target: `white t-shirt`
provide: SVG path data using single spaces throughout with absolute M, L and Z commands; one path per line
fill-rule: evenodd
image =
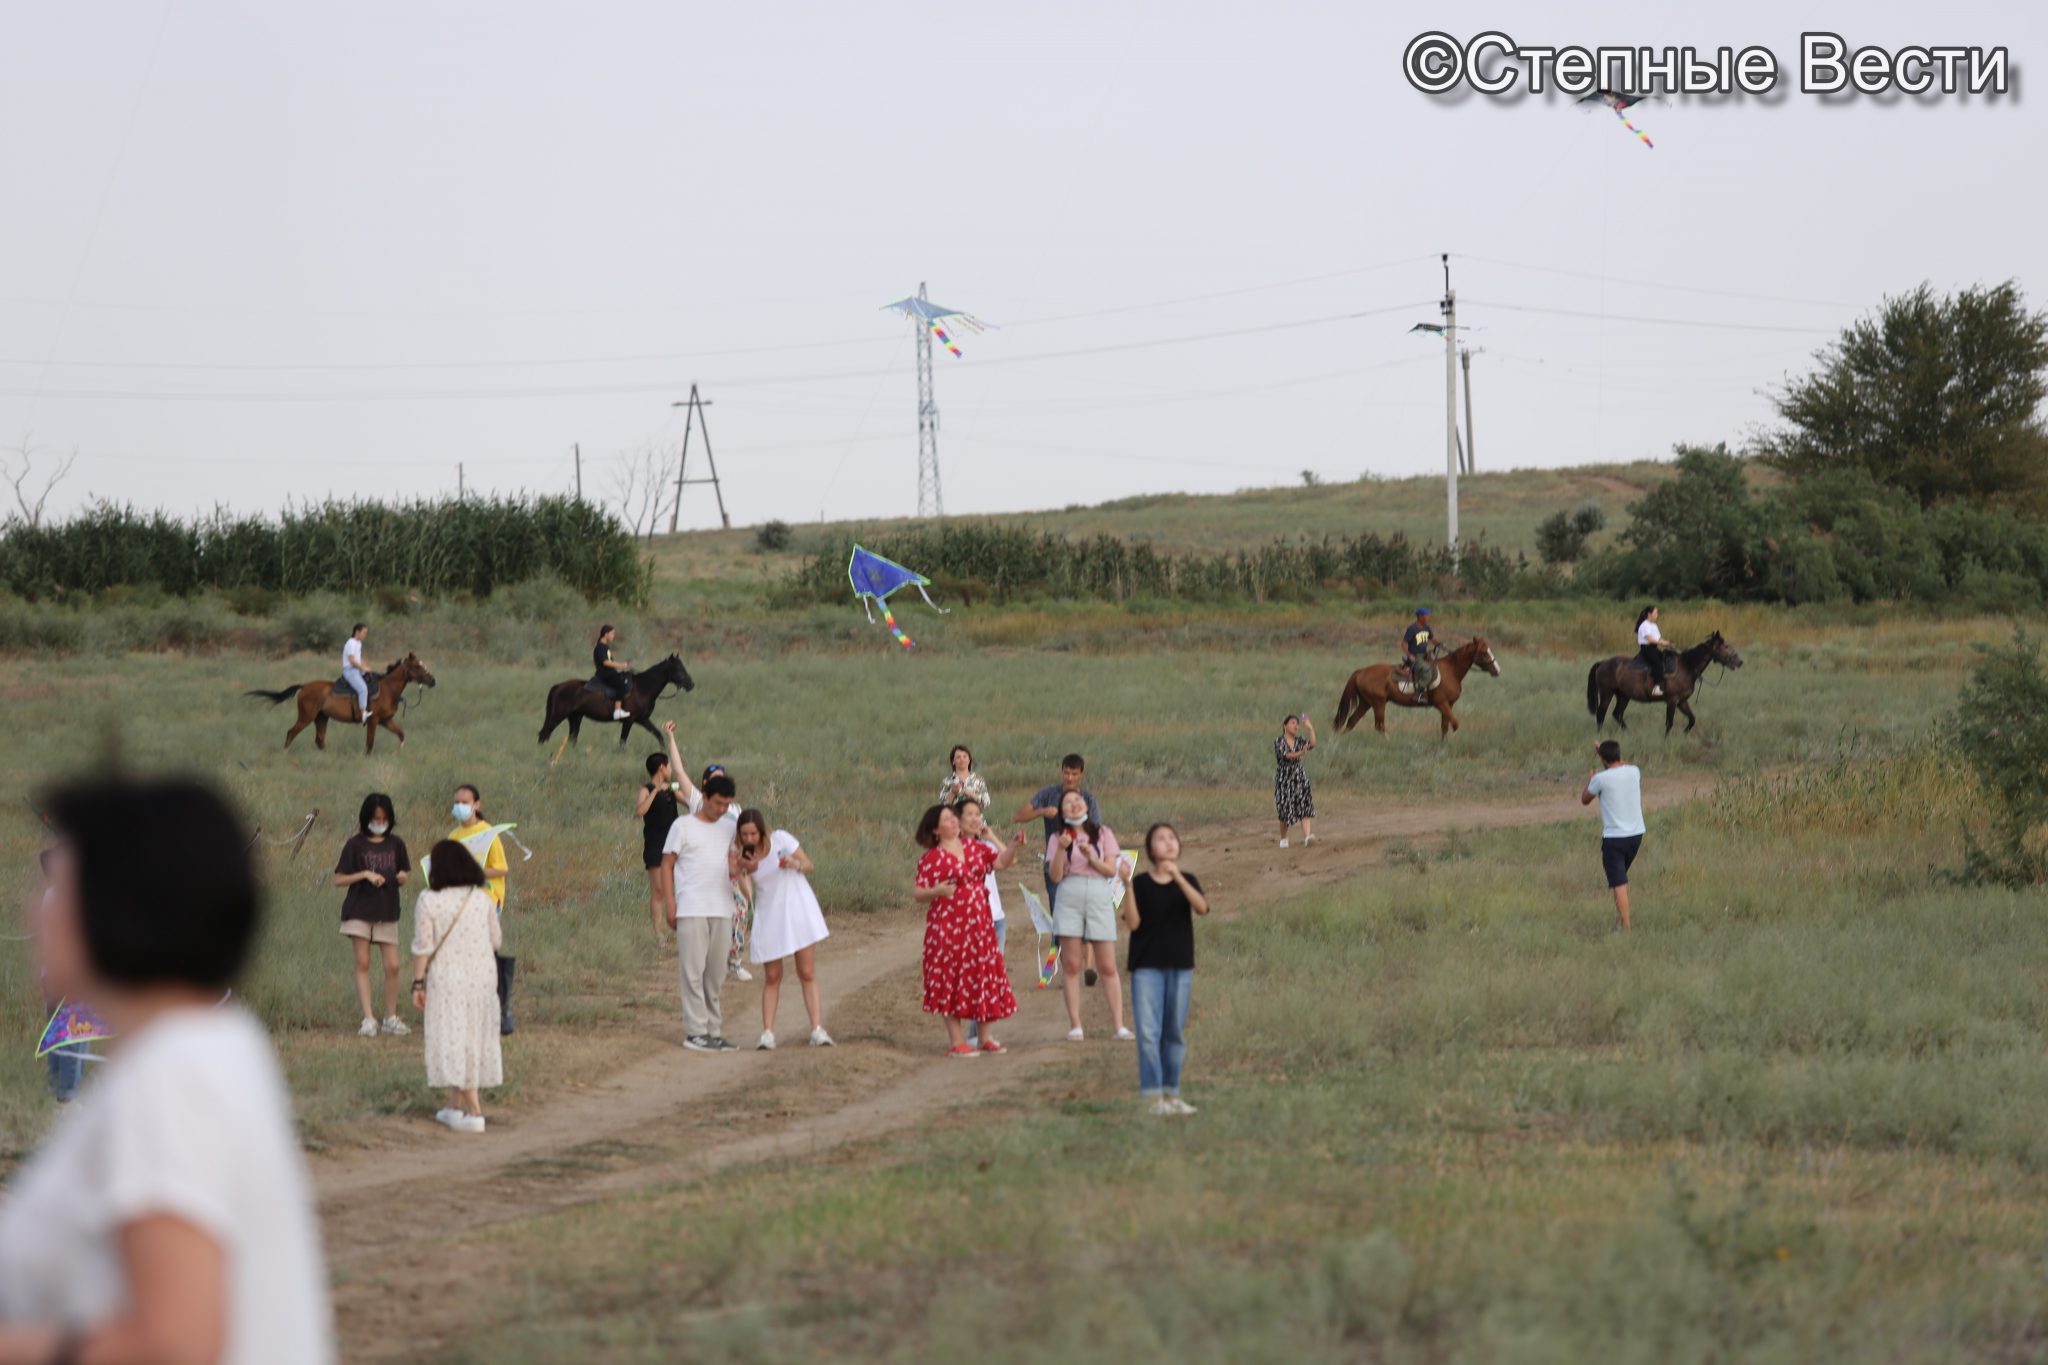
M 1636 636 L 1639 647 L 1655 643 L 1662 643 L 1662 637 L 1656 621 L 1645 619 L 1637 628 Z
M 737 812 L 730 808 L 717 822 L 705 822 L 699 815 L 703 802 L 701 794 L 693 791 L 689 804 L 689 812 L 674 821 L 664 843 L 663 855 L 676 854 L 673 882 L 678 918 L 730 918 L 735 908 L 727 858 L 737 830 Z
M 1646 831 L 1641 800 L 1640 770 L 1633 765 L 1623 764 L 1594 773 L 1586 787 L 1598 799 L 1603 825 L 1603 838 L 1624 838 L 1644 835 Z
M 1005 920 L 1005 913 L 1002 906 L 998 884 L 998 875 L 992 871 L 984 878 L 993 921 L 999 922 Z M 1004 846 L 984 835 L 980 841 L 1000 854 Z
M 170 1215 L 190 1221 L 225 1250 L 227 1309 L 226 1365 L 330 1364 L 335 1358 L 332 1317 L 312 1195 L 280 1069 L 263 1031 L 242 1008 L 234 1005 L 169 1013 L 129 1040 L 66 1113 L 15 1180 L 0 1213 L 0 1322 L 91 1328 L 128 1307 L 119 1248 L 120 1228 L 145 1216 Z
M 342 662 L 344 670 L 353 667 L 360 671 L 362 667 L 363 653 L 362 641 L 352 636 L 344 644 Z

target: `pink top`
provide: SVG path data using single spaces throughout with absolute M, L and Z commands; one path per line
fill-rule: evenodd
M 1075 829 L 1076 847 L 1063 850 L 1060 846 L 1058 835 L 1048 841 L 1046 861 L 1050 864 L 1064 855 L 1068 859 L 1066 875 L 1102 876 L 1080 852 L 1081 830 Z M 1120 854 L 1120 848 L 1112 830 L 1106 826 L 1099 826 L 1096 853 L 1101 860 L 1114 866 Z

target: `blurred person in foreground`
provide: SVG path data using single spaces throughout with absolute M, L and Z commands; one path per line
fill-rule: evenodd
M 104 780 L 66 789 L 49 806 L 60 837 L 50 864 L 51 893 L 38 950 L 52 989 L 90 1002 L 115 1034 L 111 1059 L 15 1177 L 0 1208 L 0 1365 L 123 1365 L 127 1362 L 222 1362 L 226 1365 L 327 1365 L 334 1360 L 332 1318 L 312 1196 L 280 1068 L 260 1025 L 228 995 L 257 936 L 262 901 L 243 828 L 216 793 L 189 780 Z

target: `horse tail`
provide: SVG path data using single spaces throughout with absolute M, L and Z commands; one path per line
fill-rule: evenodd
M 1589 670 L 1587 681 L 1587 707 L 1589 714 L 1598 717 L 1599 713 L 1599 701 L 1598 676 L 1600 665 L 1596 663 Z
M 1332 723 L 1333 734 L 1341 730 L 1345 720 L 1359 700 L 1355 675 L 1348 679 L 1341 697 L 1337 711 Z
M 275 705 L 294 697 L 305 684 L 293 684 L 281 690 L 275 691 L 252 689 L 245 692 L 246 696 L 266 699 Z

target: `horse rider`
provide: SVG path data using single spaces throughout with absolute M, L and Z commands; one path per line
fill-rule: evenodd
M 1438 671 L 1433 658 L 1442 651 L 1433 634 L 1430 609 L 1427 605 L 1416 608 L 1414 620 L 1403 633 L 1403 653 L 1418 700 L 1426 698 L 1438 681 Z
M 368 685 L 363 666 L 363 644 L 367 629 L 366 624 L 359 622 L 352 626 L 349 638 L 344 644 L 342 656 L 342 678 L 356 695 L 362 724 L 369 724 L 371 717 Z
M 613 703 L 613 720 L 627 721 L 631 716 L 624 704 L 628 691 L 631 674 L 631 664 L 613 658 L 611 647 L 618 637 L 614 625 L 607 623 L 601 626 L 593 652 L 594 673 L 590 685 L 608 697 Z
M 1668 666 L 1666 652 L 1668 648 L 1662 636 L 1658 623 L 1659 609 L 1654 603 L 1645 607 L 1639 614 L 1636 625 L 1636 638 L 1639 648 L 1638 659 L 1651 673 L 1650 697 L 1661 697 Z

